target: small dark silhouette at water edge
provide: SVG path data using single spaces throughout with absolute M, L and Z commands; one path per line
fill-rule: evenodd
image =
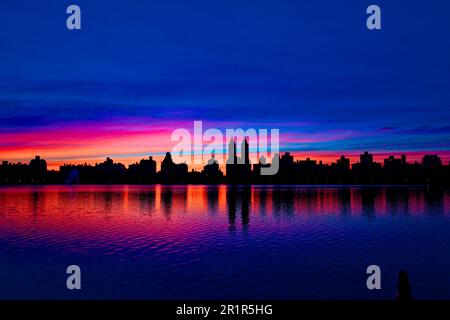
M 412 290 L 409 279 L 409 274 L 405 271 L 403 270 L 399 272 L 398 277 L 397 291 L 397 295 L 395 299 L 397 301 L 412 301 L 413 299 L 411 292 Z

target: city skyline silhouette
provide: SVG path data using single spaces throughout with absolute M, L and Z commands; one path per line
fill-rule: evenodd
M 229 144 L 228 157 L 225 166 L 220 166 L 213 153 L 201 171 L 190 169 L 187 163 L 175 163 L 170 152 L 167 152 L 165 157 L 161 162 L 159 172 L 157 168 L 157 162 L 150 156 L 127 166 L 108 157 L 103 162 L 92 165 L 86 163 L 77 165 L 67 164 L 60 166 L 59 170 L 48 170 L 46 160 L 37 156 L 28 163 L 13 163 L 3 160 L 0 169 L 0 184 L 75 184 L 84 183 L 93 184 L 97 183 L 118 184 L 153 184 L 157 183 L 170 184 L 241 184 L 359 184 L 428 184 L 447 185 L 450 177 L 450 163 L 445 164 L 439 156 L 434 154 L 424 154 L 419 162 L 408 162 L 405 153 L 399 157 L 392 155 L 384 159 L 382 163 L 375 161 L 373 155 L 367 151 L 360 154 L 359 161 L 352 163 L 344 154 L 329 165 L 311 158 L 301 159 L 296 159 L 288 152 L 278 155 L 279 167 L 275 175 L 261 175 L 261 168 L 270 165 L 263 157 L 256 163 L 251 163 L 249 156 L 249 148 L 247 140 L 243 139 L 239 157 L 237 152 L 236 139 L 232 139 Z

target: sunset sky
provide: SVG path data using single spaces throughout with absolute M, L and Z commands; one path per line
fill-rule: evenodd
M 382 10 L 382 31 L 366 30 L 366 9 L 370 2 L 353 0 L 344 2 L 327 0 L 309 1 L 178 0 L 130 1 L 42 0 L 38 1 L 0 1 L 0 160 L 27 162 L 37 154 L 46 159 L 52 169 L 63 163 L 96 163 L 108 156 L 127 164 L 151 155 L 158 159 L 175 145 L 169 138 L 175 128 L 192 130 L 195 119 L 203 121 L 204 129 L 255 128 L 280 128 L 281 150 L 293 152 L 298 158 L 312 157 L 329 163 L 342 154 L 355 156 L 365 150 L 372 151 L 378 161 L 390 154 L 407 153 L 410 161 L 419 160 L 424 153 L 440 154 L 447 163 L 450 159 L 450 26 L 448 1 L 376 1 Z M 82 8 L 82 31 L 68 31 L 65 25 L 67 6 L 74 3 Z

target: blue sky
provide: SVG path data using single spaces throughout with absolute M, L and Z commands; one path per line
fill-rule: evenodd
M 343 153 L 347 151 L 402 152 L 433 151 L 446 155 L 450 149 L 450 22 L 448 15 L 450 4 L 446 1 L 284 1 L 210 1 L 136 1 L 17 1 L 7 0 L 0 3 L 0 136 L 1 156 L 14 159 L 29 156 L 26 148 L 39 146 L 46 150 L 64 137 L 64 128 L 87 123 L 100 127 L 122 120 L 122 126 L 130 119 L 150 125 L 203 121 L 221 129 L 228 126 L 280 128 L 285 150 L 307 153 Z M 66 9 L 69 4 L 78 4 L 82 11 L 82 31 L 70 31 L 65 28 Z M 376 3 L 382 8 L 382 30 L 370 31 L 366 29 L 366 7 Z M 33 133 L 52 135 L 56 129 L 58 133 L 53 140 L 28 141 Z M 22 140 L 16 134 L 29 132 Z M 48 154 L 56 161 L 58 155 Z

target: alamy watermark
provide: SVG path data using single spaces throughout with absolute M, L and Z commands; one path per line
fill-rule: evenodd
M 67 29 L 72 31 L 75 30 L 81 30 L 81 9 L 79 5 L 72 4 L 67 7 L 66 12 L 69 15 L 66 20 L 66 25 Z M 373 4 L 368 6 L 366 10 L 366 14 L 369 15 L 366 20 L 366 25 L 367 29 L 372 30 L 381 30 L 381 8 L 377 5 Z
M 185 128 L 178 128 L 173 131 L 171 137 L 171 141 L 178 143 L 172 148 L 171 153 L 175 161 L 190 164 L 199 165 L 207 163 L 212 157 L 218 164 L 237 165 L 261 164 L 261 175 L 274 175 L 278 172 L 279 166 L 279 129 L 260 129 L 248 128 L 245 132 L 242 128 L 234 129 L 225 129 L 225 133 L 219 129 L 215 128 L 210 128 L 203 132 L 203 121 L 194 121 L 193 128 L 193 132 Z M 271 163 L 266 162 L 271 157 Z M 237 156 L 239 151 L 240 157 Z
M 69 275 L 66 281 L 66 283 L 67 289 L 72 290 L 76 289 L 77 290 L 81 290 L 81 268 L 77 265 L 69 265 L 66 270 L 66 273 Z

